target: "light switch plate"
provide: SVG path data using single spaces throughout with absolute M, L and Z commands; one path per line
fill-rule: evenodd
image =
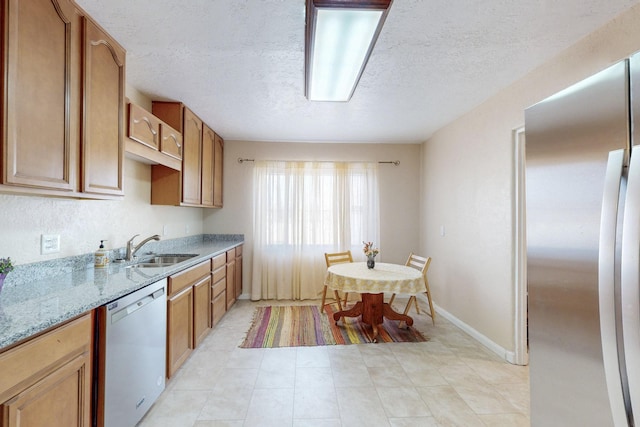
M 42 234 L 41 237 L 41 254 L 47 254 L 56 253 L 60 252 L 60 235 L 46 235 Z

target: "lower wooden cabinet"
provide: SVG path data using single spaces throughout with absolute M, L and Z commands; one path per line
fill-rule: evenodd
M 194 337 L 194 348 L 198 346 L 207 335 L 211 326 L 211 274 L 206 274 L 208 275 L 193 286 L 194 312 L 194 329 L 193 333 Z
M 224 253 L 212 258 L 212 290 L 211 295 L 212 299 L 211 304 L 211 323 L 212 327 L 215 326 L 226 312 L 226 253 Z
M 167 378 L 171 378 L 209 331 L 211 323 L 211 264 L 208 260 L 168 277 L 167 326 Z
M 242 281 L 243 276 L 242 272 L 243 266 L 243 256 L 242 258 L 243 244 L 235 248 L 236 261 L 235 264 L 235 295 L 237 300 L 242 293 Z
M 30 427 L 34 426 L 90 426 L 82 418 L 86 407 L 90 407 L 89 402 L 85 401 L 86 397 L 80 394 L 83 388 L 89 388 L 89 384 L 85 384 L 89 377 L 88 367 L 90 366 L 87 355 L 81 355 L 64 365 L 2 405 L 5 416 L 5 422 L 1 425 Z
M 170 378 L 184 362 L 194 349 L 192 336 L 193 332 L 193 289 L 190 287 L 175 295 L 169 298 L 167 304 L 167 378 Z
M 235 283 L 236 267 L 235 252 L 235 248 L 227 251 L 227 257 L 226 280 L 227 283 L 226 288 L 226 305 L 227 311 L 235 303 L 236 299 Z
M 226 292 L 224 288 L 218 293 L 218 295 L 213 297 L 212 304 L 212 326 L 215 326 L 219 322 L 226 312 Z
M 14 426 L 29 427 L 91 427 L 91 419 L 93 313 L 91 312 L 0 354 L 0 425 L 4 427 Z

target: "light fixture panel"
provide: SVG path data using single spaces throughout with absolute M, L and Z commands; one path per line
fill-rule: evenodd
M 306 69 L 306 94 L 309 100 L 342 102 L 349 101 L 353 93 L 370 55 L 387 13 L 391 2 L 345 0 L 316 2 L 309 0 L 307 12 Z M 322 2 L 322 7 L 315 5 Z

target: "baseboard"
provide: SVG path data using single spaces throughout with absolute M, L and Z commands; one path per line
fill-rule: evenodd
M 236 298 L 239 300 L 248 300 L 250 299 L 250 295 L 245 293 L 243 293 Z
M 490 350 L 509 363 L 516 364 L 515 352 L 507 350 L 459 319 L 441 307 L 434 303 L 434 307 L 437 314 L 443 317 L 468 334 Z

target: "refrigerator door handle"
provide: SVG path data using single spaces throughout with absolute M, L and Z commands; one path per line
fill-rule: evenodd
M 627 374 L 632 413 L 636 419 L 640 418 L 640 151 L 632 154 L 629 166 L 626 198 L 625 205 L 621 257 L 621 275 L 622 323 Z
M 628 426 L 618 352 L 616 326 L 615 275 L 615 261 L 617 224 L 620 190 L 626 151 L 621 149 L 610 152 L 608 160 L 605 178 L 601 217 L 599 247 L 599 264 L 598 279 L 601 339 L 605 376 L 613 419 L 616 427 Z

